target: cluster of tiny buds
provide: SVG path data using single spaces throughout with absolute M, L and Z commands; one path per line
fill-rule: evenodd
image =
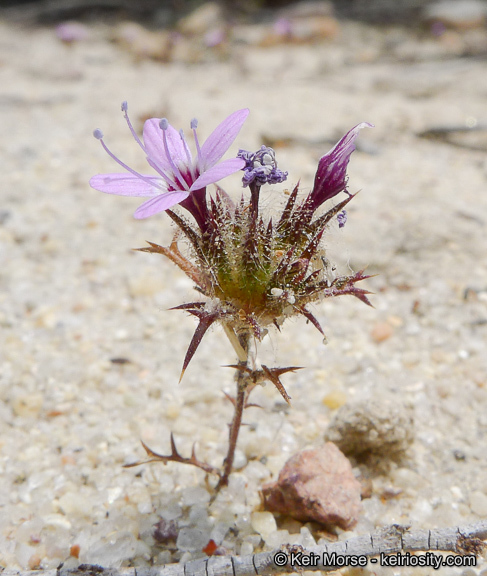
M 254 182 L 261 187 L 264 184 L 274 184 L 283 182 L 287 177 L 288 173 L 284 172 L 277 168 L 277 162 L 275 158 L 275 152 L 272 148 L 262 145 L 260 149 L 254 153 L 249 152 L 245 150 L 239 150 L 237 156 L 247 162 L 243 169 L 244 172 L 243 181 L 244 188 Z

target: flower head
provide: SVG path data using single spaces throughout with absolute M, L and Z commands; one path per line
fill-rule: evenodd
M 275 152 L 272 148 L 262 145 L 260 149 L 255 153 L 240 149 L 237 156 L 245 160 L 243 182 L 244 187 L 248 186 L 254 181 L 259 187 L 266 183 L 271 184 L 281 183 L 286 180 L 288 173 L 284 172 L 277 168 L 277 162 L 275 158 Z
M 157 172 L 157 176 L 140 174 L 118 159 L 107 147 L 100 130 L 94 130 L 94 136 L 101 141 L 103 147 L 114 160 L 129 173 L 112 173 L 95 175 L 90 181 L 91 187 L 106 193 L 128 196 L 150 197 L 134 213 L 135 218 L 141 219 L 168 209 L 190 197 L 196 191 L 201 190 L 244 167 L 245 160 L 237 158 L 219 161 L 233 142 L 249 113 L 248 109 L 242 109 L 230 115 L 218 126 L 201 147 L 196 133 L 197 121 L 192 119 L 191 126 L 193 131 L 197 153 L 194 159 L 182 131 L 178 132 L 164 119 L 151 118 L 145 122 L 143 132 L 143 143 L 138 137 L 128 117 L 126 101 L 121 106 L 128 125 L 135 139 L 146 155 L 149 165 Z
M 355 141 L 361 129 L 365 127 L 373 127 L 371 123 L 363 122 L 353 128 L 326 154 L 320 159 L 315 177 L 314 186 L 309 198 L 312 209 L 316 209 L 327 200 L 347 189 L 347 178 L 346 174 L 347 168 L 351 155 L 355 149 Z

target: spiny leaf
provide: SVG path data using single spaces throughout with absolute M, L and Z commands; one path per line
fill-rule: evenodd
M 243 266 L 248 268 L 250 265 L 253 269 L 259 266 L 258 241 L 259 240 L 258 227 L 258 211 L 252 208 L 247 211 L 248 217 L 248 228 L 246 236 L 243 243 L 242 262 Z
M 265 264 L 269 264 L 271 260 L 272 243 L 273 229 L 272 219 L 270 219 L 267 226 L 267 229 L 263 235 L 262 246 L 262 259 Z
M 351 195 L 341 202 L 332 208 L 323 215 L 316 220 L 311 224 L 310 231 L 313 233 L 322 228 L 337 214 L 358 194 Z
M 304 278 L 307 272 L 309 266 L 310 260 L 305 258 L 297 258 L 290 266 L 285 278 L 286 285 L 290 285 L 297 286 Z
M 219 313 L 207 314 L 201 313 L 200 319 L 197 327 L 188 348 L 183 364 L 181 375 L 179 380 L 180 382 L 187 368 L 203 337 L 208 329 L 216 320 L 219 316 Z
M 193 302 L 191 303 L 187 303 L 172 307 L 168 310 L 186 310 L 191 312 L 193 308 L 197 310 L 199 310 L 205 307 L 206 303 L 204 302 Z
M 300 245 L 309 232 L 309 225 L 314 213 L 309 200 L 309 195 L 294 211 L 289 232 L 289 241 L 294 243 Z
M 141 442 L 149 458 L 148 460 L 125 465 L 123 467 L 128 468 L 144 464 L 155 462 L 161 462 L 166 465 L 169 462 L 174 462 L 191 465 L 201 469 L 208 473 L 215 474 L 218 476 L 222 476 L 219 470 L 213 466 L 200 461 L 196 457 L 195 448 L 193 444 L 191 456 L 192 457 L 188 458 L 183 457 L 177 450 L 173 434 L 171 433 L 170 441 L 171 443 L 171 455 L 162 455 L 157 453 L 150 448 L 142 441 Z
M 244 409 L 246 409 L 252 407 L 262 408 L 261 406 L 255 403 L 253 403 L 245 402 Z M 231 402 L 234 407 L 236 402 L 236 401 L 234 397 L 230 396 L 227 392 L 223 392 L 226 398 Z M 230 365 L 225 367 L 233 367 L 238 369 L 241 367 L 234 365 Z
M 171 450 L 171 454 L 173 457 L 176 456 L 180 456 L 178 453 L 175 442 L 173 433 L 171 432 L 170 436 Z
M 200 259 L 203 259 L 203 255 L 201 249 L 201 240 L 199 236 L 184 219 L 170 209 L 167 209 L 166 212 L 170 217 L 183 232 L 186 236 L 190 242 L 197 254 Z
M 162 458 L 164 457 L 155 452 L 142 441 L 141 442 L 141 443 L 148 456 L 154 458 Z M 171 436 L 172 438 L 172 434 L 171 432 Z
M 217 196 L 216 200 L 211 199 L 211 211 L 217 226 L 222 229 L 231 222 L 231 216 L 230 212 L 221 197 Z
M 346 295 L 353 295 L 369 306 L 373 307 L 373 306 L 365 295 L 374 293 L 367 290 L 356 287 L 354 283 L 376 276 L 374 275 L 363 275 L 364 269 L 351 276 L 344 276 L 336 278 L 330 285 L 325 281 L 323 281 L 316 283 L 312 292 L 308 292 L 308 294 L 320 292 L 324 298 Z
M 276 227 L 279 232 L 284 231 L 290 224 L 291 218 L 293 211 L 299 188 L 299 180 L 289 197 L 280 219 Z
M 293 367 L 282 369 L 270 369 L 263 365 L 262 364 L 262 369 L 267 379 L 271 381 L 276 387 L 286 402 L 290 404 L 291 397 L 287 393 L 279 378 L 280 375 L 288 371 L 294 371 L 298 367 Z
M 369 294 L 373 294 L 373 292 L 354 287 L 354 289 L 350 291 L 350 295 L 351 294 L 360 300 L 367 305 L 373 308 L 374 308 L 373 304 L 370 302 L 366 295 Z
M 157 253 L 162 254 L 172 261 L 175 264 L 192 280 L 198 285 L 205 294 L 209 288 L 208 280 L 201 271 L 182 255 L 178 249 L 174 240 L 169 248 L 164 247 L 148 241 L 149 247 L 140 248 L 134 250 L 137 251 L 152 253 Z
M 235 207 L 235 220 L 237 223 L 240 219 L 243 212 L 245 208 L 245 200 L 243 194 L 238 204 Z
M 295 250 L 295 246 L 292 246 L 282 257 L 278 264 L 274 273 L 271 279 L 271 284 L 277 284 L 282 277 L 286 274 L 290 265 Z
M 299 312 L 301 314 L 315 326 L 320 333 L 324 336 L 326 336 L 325 335 L 322 328 L 320 324 L 314 315 L 308 310 L 307 310 L 305 306 L 301 306 L 303 307 L 296 307 L 296 308 Z
M 231 212 L 234 212 L 236 207 L 235 204 L 231 198 L 226 192 L 226 191 L 217 184 L 215 182 L 214 186 L 216 187 L 216 195 L 217 197 L 224 206 L 225 204 L 225 208 Z
M 324 227 L 315 235 L 303 251 L 299 257 L 301 259 L 311 259 L 315 255 L 324 232 Z
M 313 286 L 312 282 L 313 283 L 323 271 L 319 269 L 311 273 L 304 281 L 305 287 L 305 291 L 307 291 L 308 287 L 312 287 Z

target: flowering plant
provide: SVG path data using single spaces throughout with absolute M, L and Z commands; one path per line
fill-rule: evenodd
M 310 303 L 341 295 L 353 295 L 370 306 L 367 290 L 357 287 L 357 283 L 367 277 L 362 271 L 330 280 L 321 240 L 334 217 L 341 228 L 346 222 L 345 206 L 355 197 L 348 192 L 346 170 L 360 130 L 371 124 L 361 123 L 348 132 L 319 162 L 312 191 L 300 199 L 298 184 L 290 193 L 280 214 L 274 218 L 265 218 L 258 209 L 261 186 L 283 182 L 288 174 L 278 169 L 274 149 L 264 146 L 254 153 L 240 149 L 236 158 L 220 161 L 235 139 L 249 113 L 246 109 L 235 112 L 223 121 L 201 147 L 196 133 L 197 121 L 191 122 L 197 154 L 194 160 L 182 130 L 178 133 L 165 119 L 149 119 L 144 126 L 142 143 L 128 118 L 127 103 L 122 103 L 122 110 L 133 136 L 146 155 L 148 163 L 159 175 L 143 175 L 128 167 L 107 148 L 100 130 L 93 132 L 107 152 L 127 172 L 96 175 L 89 182 L 93 188 L 110 194 L 149 197 L 134 213 L 135 218 L 144 218 L 165 210 L 185 238 L 189 248 L 186 255 L 179 250 L 177 234 L 168 248 L 151 243 L 140 251 L 163 254 L 179 267 L 195 284 L 195 288 L 202 298 L 174 307 L 197 317 L 198 324 L 183 361 L 182 376 L 209 327 L 217 322 L 221 324 L 237 355 L 238 362 L 230 366 L 236 370 L 236 397 L 231 399 L 235 412 L 230 427 L 228 452 L 221 470 L 197 459 L 194 450 L 190 458 L 180 455 L 171 436 L 171 455 L 159 455 L 143 444 L 150 461 L 175 461 L 193 465 L 218 476 L 217 491 L 228 483 L 244 409 L 248 406 L 248 397 L 255 386 L 267 380 L 273 383 L 286 401 L 290 399 L 280 379 L 284 373 L 295 371 L 298 367 L 270 367 L 259 363 L 256 344 L 263 339 L 272 325 L 279 329 L 286 319 L 296 315 L 303 315 L 324 335 L 320 324 L 308 307 Z M 250 189 L 250 198 L 243 196 L 236 202 L 215 182 L 239 170 L 243 171 L 243 185 Z M 324 212 L 320 210 L 323 204 L 344 191 L 346 197 Z M 207 198 L 206 187 L 213 183 L 216 187 L 215 195 Z M 177 205 L 188 212 L 190 217 L 174 209 Z

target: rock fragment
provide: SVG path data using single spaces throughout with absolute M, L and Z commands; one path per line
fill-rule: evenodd
M 398 455 L 406 450 L 413 441 L 414 420 L 408 407 L 388 399 L 375 399 L 369 400 L 364 400 L 347 403 L 338 410 L 325 435 L 325 439 L 335 443 L 347 456 L 360 456 L 368 454 L 374 454 L 384 457 Z
M 328 527 L 339 527 L 346 530 L 356 525 L 361 509 L 361 485 L 354 476 L 350 462 L 333 443 L 329 442 L 317 449 L 302 451 L 289 459 L 281 471 L 277 482 L 265 485 L 262 490 L 266 509 L 270 511 L 285 514 L 303 522 L 313 521 Z

